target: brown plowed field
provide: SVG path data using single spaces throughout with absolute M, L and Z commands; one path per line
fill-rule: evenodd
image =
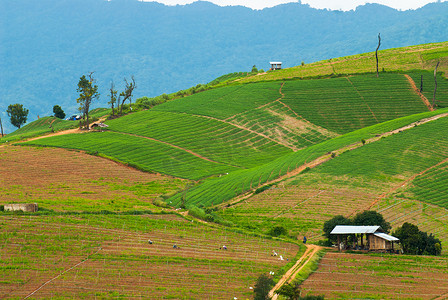
M 334 299 L 364 299 L 368 298 L 381 299 L 432 299 L 448 292 L 448 257 L 411 256 L 393 255 L 369 255 L 338 253 L 328 252 L 319 264 L 318 270 L 309 277 L 301 286 L 303 292 L 313 294 L 325 295 L 325 298 Z
M 144 210 L 154 208 L 152 201 L 156 196 L 177 190 L 184 185 L 185 181 L 156 174 L 145 173 L 102 158 L 75 151 L 69 151 L 62 149 L 6 146 L 0 149 L 0 204 L 26 202 L 36 202 L 41 207 L 60 211 L 105 210 Z
M 253 294 L 252 288 L 260 274 L 278 270 L 297 254 L 299 249 L 297 245 L 240 234 L 221 229 L 212 228 L 196 222 L 192 222 L 175 215 L 139 215 L 135 216 L 97 215 L 82 214 L 61 216 L 6 216 L 2 218 L 2 226 L 0 254 L 1 259 L 0 298 L 8 296 L 22 298 L 36 291 L 31 298 L 50 298 L 54 297 L 85 298 L 141 297 L 148 299 L 174 298 L 213 299 L 251 298 Z M 271 255 L 272 250 L 283 256 L 285 261 Z M 227 250 L 219 249 L 226 244 Z M 154 243 L 148 244 L 148 238 Z M 172 247 L 177 244 L 178 250 Z M 81 262 L 78 266 L 71 268 Z

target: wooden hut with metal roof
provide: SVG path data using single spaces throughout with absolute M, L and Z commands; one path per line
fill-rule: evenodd
M 337 225 L 330 234 L 337 235 L 338 239 L 338 248 L 341 252 L 341 241 L 340 237 L 345 237 L 345 240 L 347 240 L 347 236 L 351 235 L 355 235 L 356 238 L 359 234 L 361 237 L 361 244 L 360 249 L 366 249 L 370 251 L 393 251 L 394 247 L 394 242 L 398 242 L 399 239 L 390 235 L 386 234 L 383 229 L 379 226 L 361 226 L 341 225 Z M 364 234 L 366 237 L 366 242 L 367 240 L 366 248 L 364 248 L 363 239 Z

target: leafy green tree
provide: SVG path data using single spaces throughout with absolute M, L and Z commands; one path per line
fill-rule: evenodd
M 276 293 L 283 296 L 289 300 L 296 300 L 300 299 L 300 285 L 298 284 L 293 285 L 291 284 L 284 284 L 281 288 L 276 291 Z
M 66 115 L 62 109 L 61 106 L 57 105 L 54 105 L 53 110 L 54 116 L 60 119 L 64 119 Z
M 7 109 L 7 113 L 10 118 L 10 121 L 13 126 L 20 128 L 27 120 L 27 116 L 29 112 L 29 110 L 25 108 L 24 108 L 22 104 L 10 104 Z
M 258 69 L 257 69 L 256 65 L 253 65 L 251 72 L 254 73 L 258 73 Z
M 254 294 L 255 292 L 254 300 L 265 300 L 270 299 L 268 295 L 270 290 L 274 285 L 275 284 L 271 276 L 270 276 L 266 274 L 261 274 L 258 278 L 254 288 Z
M 325 222 L 323 228 L 325 238 L 326 236 L 330 241 L 334 242 L 337 241 L 337 237 L 334 235 L 330 234 L 334 227 L 338 225 L 352 225 L 352 221 L 349 219 L 341 215 L 338 215 Z
M 405 222 L 402 226 L 397 228 L 393 234 L 395 236 L 400 239 L 400 241 L 404 253 L 418 255 L 440 255 L 442 250 L 441 241 L 430 234 L 429 235 L 425 232 L 420 231 L 416 225 L 409 223 Z
M 388 231 L 392 228 L 391 227 L 390 223 L 386 222 L 382 215 L 379 213 L 375 211 L 366 211 L 359 213 L 354 217 L 353 222 L 354 225 L 365 226 L 373 226 L 378 225 L 386 232 L 390 232 Z
M 86 120 L 85 127 L 89 130 L 89 112 L 91 103 L 101 95 L 98 92 L 98 86 L 93 83 L 96 81 L 93 77 L 93 71 L 87 77 L 84 75 L 79 79 L 77 91 L 79 94 L 79 98 L 77 98 L 77 102 L 80 106 L 79 107 L 80 112 L 82 113 Z

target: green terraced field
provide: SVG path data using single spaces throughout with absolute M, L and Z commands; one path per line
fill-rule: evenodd
M 448 209 L 448 163 L 446 162 L 428 171 L 421 175 L 416 177 L 412 182 L 412 186 L 407 189 L 406 192 L 410 193 L 409 198 L 437 205 Z
M 282 82 L 267 82 L 247 85 L 239 85 L 214 89 L 189 96 L 189 97 L 177 99 L 155 107 L 154 110 L 161 111 L 179 112 L 183 113 L 201 115 L 213 117 L 220 119 L 225 119 L 239 113 L 250 110 L 273 101 L 281 96 L 279 90 Z
M 51 126 L 56 131 L 63 130 L 72 128 L 76 128 L 78 126 L 78 122 L 62 120 L 55 117 L 43 117 L 27 125 L 0 139 L 0 143 L 15 141 L 52 132 Z
M 238 168 L 228 165 L 205 160 L 191 154 L 184 150 L 159 142 L 134 136 L 111 132 L 93 132 L 85 134 L 72 134 L 68 135 L 51 137 L 23 143 L 25 145 L 48 146 L 83 150 L 89 152 L 107 156 L 119 160 L 139 169 L 151 172 L 157 172 L 183 178 L 197 180 L 215 174 L 220 174 L 237 170 Z
M 283 89 L 286 96 L 282 101 L 290 107 L 296 114 L 313 123 L 334 132 L 342 134 L 358 129 L 408 115 L 424 112 L 428 110 L 420 98 L 411 88 L 410 84 L 404 76 L 399 74 L 383 74 L 379 79 L 374 75 L 363 75 L 331 79 L 295 81 L 287 81 Z
M 207 206 L 214 205 L 227 201 L 238 195 L 248 191 L 254 189 L 268 181 L 275 179 L 284 174 L 307 162 L 309 162 L 325 154 L 343 147 L 391 130 L 399 128 L 426 117 L 428 117 L 448 111 L 446 109 L 434 112 L 429 112 L 393 120 L 369 127 L 341 136 L 284 156 L 264 165 L 246 170 L 242 170 L 231 173 L 223 177 L 208 180 L 197 186 L 190 189 L 186 194 L 186 202 L 189 204 L 199 205 L 200 204 Z M 180 205 L 180 194 L 170 199 L 176 205 Z
M 448 157 L 448 137 L 445 131 L 439 128 L 447 128 L 448 124 L 448 118 L 446 117 L 416 127 L 402 132 L 374 143 L 368 144 L 356 150 L 345 153 L 341 158 L 335 159 L 315 169 L 326 174 L 337 176 L 348 174 L 354 177 L 362 176 L 366 178 L 379 179 L 383 178 L 386 180 L 391 176 L 395 176 L 399 175 L 406 178 L 423 171 L 428 168 L 440 162 Z
M 292 151 L 287 148 L 273 141 L 251 132 L 220 121 L 218 120 L 185 114 L 151 110 L 137 113 L 107 122 L 111 130 L 133 134 L 144 137 L 152 138 L 184 148 L 199 154 L 211 160 L 230 165 L 245 168 L 253 167 L 270 161 Z
M 421 85 L 421 81 L 423 78 L 423 89 L 422 94 L 428 99 L 431 104 L 433 103 L 434 89 L 435 85 L 433 72 L 419 71 L 421 72 L 413 72 L 409 74 L 414 81 L 419 90 Z M 448 80 L 444 77 L 439 74 L 437 77 L 436 103 L 437 106 L 442 107 L 448 107 Z
M 71 121 L 63 120 L 52 116 L 50 117 L 43 117 L 37 120 L 30 123 L 0 139 L 0 143 L 11 142 L 24 139 L 46 134 L 53 132 L 75 128 L 79 126 L 79 121 Z M 93 118 L 98 119 L 109 114 L 111 109 L 100 108 L 96 108 L 90 112 L 90 117 L 91 121 Z

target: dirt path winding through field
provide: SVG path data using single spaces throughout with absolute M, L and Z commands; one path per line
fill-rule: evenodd
M 404 75 L 407 79 L 411 85 L 412 88 L 416 94 L 418 94 L 421 99 L 425 105 L 426 105 L 429 110 L 430 111 L 434 111 L 434 110 L 428 99 L 423 95 L 417 87 L 414 81 L 408 74 L 404 74 Z
M 282 287 L 286 283 L 291 283 L 297 275 L 307 264 L 311 259 L 318 251 L 322 249 L 322 248 L 316 245 L 307 244 L 306 246 L 307 248 L 303 255 L 300 258 L 282 277 L 274 287 L 270 290 L 268 295 L 271 299 L 275 300 L 278 298 L 278 294 L 275 294 L 275 291 Z

